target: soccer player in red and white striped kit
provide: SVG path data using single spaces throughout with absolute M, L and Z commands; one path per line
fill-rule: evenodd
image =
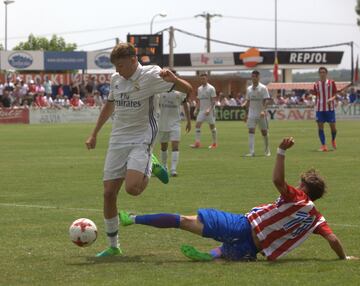
M 301 175 L 299 185 L 295 187 L 288 184 L 285 180 L 285 151 L 294 145 L 294 139 L 290 137 L 283 139 L 279 146 L 273 173 L 273 183 L 281 195 L 274 203 L 266 204 L 253 208 L 250 212 L 244 215 L 225 212 L 215 209 L 199 209 L 197 215 L 189 216 L 162 213 L 158 214 L 133 215 L 121 210 L 119 215 L 122 226 L 139 224 L 162 228 L 179 228 L 207 238 L 222 242 L 222 245 L 208 252 L 201 252 L 189 245 L 182 245 L 181 250 L 184 255 L 193 260 L 200 261 L 209 261 L 219 258 L 230 260 L 255 260 L 258 252 L 266 256 L 268 260 L 272 261 L 284 256 L 304 242 L 312 233 L 320 235 L 328 242 L 331 248 L 340 259 L 358 259 L 357 257 L 347 256 L 340 241 L 328 225 L 324 218 L 314 205 L 314 201 L 322 197 L 326 189 L 326 184 L 316 171 L 312 169 Z
M 318 133 L 321 144 L 319 151 L 325 152 L 329 150 L 328 149 L 326 143 L 325 135 L 324 130 L 324 123 L 328 122 L 330 126 L 332 139 L 332 144 L 334 151 L 336 148 L 336 136 L 337 132 L 336 127 L 335 106 L 335 102 L 337 90 L 336 84 L 334 80 L 327 79 L 328 70 L 324 67 L 320 67 L 318 71 L 320 79 L 319 81 L 315 82 L 314 86 L 313 91 L 316 97 L 316 119 L 318 127 Z

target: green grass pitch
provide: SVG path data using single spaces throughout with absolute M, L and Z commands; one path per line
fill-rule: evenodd
M 267 262 L 259 254 L 259 261 L 250 263 L 228 262 L 200 263 L 192 262 L 183 257 L 179 250 L 180 244 L 189 243 L 204 251 L 216 246 L 217 242 L 174 229 L 161 230 L 144 226 L 120 227 L 121 244 L 125 256 L 108 259 L 94 259 L 94 255 L 107 245 L 102 216 L 102 170 L 111 125 L 106 125 L 99 136 L 97 149 L 90 151 L 86 150 L 84 143 L 94 124 L 70 124 L 66 125 L 0 125 L 0 285 L 270 285 L 360 285 L 360 261 L 340 261 L 322 238 L 314 235 L 298 248 L 287 256 L 274 263 Z M 271 181 L 276 149 L 282 137 L 291 135 L 295 137 L 296 145 L 286 153 L 286 178 L 289 183 L 296 184 L 300 173 L 304 170 L 313 167 L 317 168 L 328 181 L 329 193 L 316 204 L 341 240 L 348 255 L 360 256 L 360 121 L 338 121 L 338 150 L 326 153 L 315 152 L 319 145 L 315 122 L 308 121 L 294 122 L 270 122 L 270 142 L 273 155 L 268 157 L 263 156 L 263 141 L 258 130 L 256 136 L 256 152 L 259 156 L 252 158 L 241 157 L 247 150 L 247 131 L 244 122 L 217 122 L 219 148 L 215 150 L 204 148 L 194 150 L 188 147 L 194 140 L 194 131 L 182 137 L 179 167 L 179 177 L 172 179 L 168 185 L 161 184 L 156 178 L 152 178 L 146 191 L 140 197 L 132 197 L 121 191 L 118 202 L 119 208 L 142 213 L 171 212 L 193 215 L 199 207 L 212 207 L 232 212 L 244 213 L 257 204 L 275 201 L 278 195 Z M 82 249 L 71 243 L 68 237 L 68 228 L 71 222 L 80 217 L 90 218 L 98 225 L 99 238 L 91 247 Z M 202 143 L 206 148 L 210 143 L 210 132 L 205 124 L 202 129 Z M 326 136 L 330 139 L 330 131 L 326 125 Z M 160 149 L 156 145 L 155 154 Z

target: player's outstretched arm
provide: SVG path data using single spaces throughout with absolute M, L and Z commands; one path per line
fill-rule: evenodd
M 86 141 L 85 144 L 88 149 L 94 149 L 96 146 L 96 141 L 97 135 L 100 130 L 112 114 L 114 110 L 114 103 L 115 102 L 107 101 L 103 107 L 99 116 L 95 127 L 91 134 Z
M 347 256 L 340 241 L 334 233 L 330 234 L 325 237 L 324 237 L 328 242 L 333 251 L 337 254 L 340 259 L 349 260 L 357 260 L 360 258 L 352 256 Z
M 273 179 L 272 179 L 275 186 L 281 194 L 285 194 L 287 192 L 287 188 L 285 178 L 285 151 L 293 146 L 295 142 L 293 137 L 288 137 L 283 139 L 279 146 L 277 150 L 277 153 L 276 160 L 273 172 Z

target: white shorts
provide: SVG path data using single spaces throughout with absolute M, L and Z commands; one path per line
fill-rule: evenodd
M 248 118 L 247 121 L 247 127 L 250 129 L 255 129 L 258 124 L 260 128 L 262 130 L 267 130 L 268 128 L 268 122 L 266 117 L 260 117 L 256 118 Z
M 170 141 L 180 141 L 181 135 L 181 127 L 174 129 L 170 131 L 159 131 L 158 138 L 160 143 L 166 143 Z
M 214 125 L 216 120 L 215 116 L 214 111 L 211 111 L 208 116 L 207 114 L 206 116 L 205 112 L 199 112 L 198 116 L 197 114 L 196 122 L 208 122 L 208 123 L 213 125 L 213 123 Z
M 123 147 L 116 149 L 108 149 L 105 161 L 104 168 L 104 172 L 103 179 L 104 181 L 122 178 L 125 178 L 126 172 L 128 170 L 135 170 L 141 172 L 146 176 L 150 177 L 151 173 L 151 158 L 150 147 L 145 144 L 137 144 L 133 145 L 124 145 Z

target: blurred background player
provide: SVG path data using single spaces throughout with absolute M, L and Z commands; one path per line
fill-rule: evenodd
M 176 91 L 172 91 L 168 93 L 163 93 L 159 95 L 160 116 L 159 123 L 159 135 L 158 137 L 161 144 L 161 163 L 167 168 L 168 142 L 171 141 L 171 161 L 170 176 L 177 176 L 177 172 L 176 170 L 179 159 L 179 143 L 181 136 L 181 105 L 183 106 L 184 114 L 187 122 L 185 131 L 186 130 L 187 134 L 191 129 L 191 121 L 189 107 L 187 101 L 187 95 L 183 93 Z
M 124 211 L 120 212 L 119 216 L 122 225 L 126 226 L 134 224 L 140 224 L 160 228 L 179 228 L 207 238 L 211 238 L 224 244 L 208 252 L 201 252 L 189 245 L 182 245 L 181 250 L 184 255 L 193 260 L 200 261 L 210 261 L 220 257 L 227 260 L 250 261 L 256 260 L 258 251 L 262 253 L 268 260 L 272 261 L 284 256 L 303 243 L 312 233 L 321 235 L 327 242 L 340 259 L 359 259 L 352 256 L 347 256 L 340 241 L 328 225 L 325 219 L 314 205 L 314 201 L 321 198 L 326 190 L 326 185 L 323 179 L 312 169 L 301 175 L 299 187 L 289 186 L 285 180 L 285 151 L 293 146 L 295 140 L 291 137 L 283 139 L 279 146 L 273 172 L 273 183 L 281 195 L 274 203 L 261 205 L 254 208 L 246 215 L 229 213 L 214 209 L 199 209 L 197 215 L 191 216 L 185 216 L 177 214 L 164 214 L 132 215 Z
M 319 70 L 318 69 L 320 80 L 314 83 L 314 93 L 316 97 L 316 119 L 318 127 L 318 133 L 321 144 L 319 151 L 325 152 L 329 150 L 328 149 L 326 143 L 325 135 L 324 130 L 324 123 L 328 121 L 331 131 L 332 140 L 332 144 L 334 151 L 337 147 L 336 142 L 336 136 L 337 132 L 336 128 L 335 105 L 334 101 L 337 93 L 337 89 L 335 81 L 327 79 L 328 70 L 324 67 L 320 67 Z
M 146 187 L 152 170 L 152 146 L 157 135 L 158 128 L 154 112 L 154 94 L 170 91 L 174 88 L 185 93 L 190 93 L 192 89 L 191 85 L 185 81 L 177 77 L 170 70 L 163 70 L 157 66 L 142 66 L 138 61 L 134 46 L 128 43 L 120 43 L 114 47 L 109 58 L 115 67 L 116 71 L 111 77 L 110 92 L 108 99 L 101 111 L 95 127 L 85 144 L 89 150 L 95 148 L 98 133 L 109 117 L 113 114 L 113 124 L 104 169 L 104 208 L 105 228 L 109 241 L 110 247 L 97 254 L 97 257 L 117 255 L 121 254 L 118 239 L 118 231 L 119 219 L 117 213 L 117 195 L 124 181 L 126 192 L 134 196 L 140 195 Z M 153 172 L 162 182 L 167 183 L 169 174 L 154 161 Z
M 242 106 L 246 107 L 248 111 L 247 118 L 247 124 L 249 135 L 249 153 L 245 155 L 251 157 L 255 156 L 255 131 L 257 124 L 260 127 L 264 142 L 265 150 L 265 156 L 270 156 L 271 154 L 269 146 L 268 130 L 267 111 L 266 109 L 268 104 L 271 100 L 268 90 L 266 86 L 259 82 L 260 78 L 260 73 L 256 70 L 254 70 L 251 75 L 252 83 L 247 89 L 246 99 Z
M 200 80 L 201 84 L 197 92 L 198 105 L 196 108 L 194 113 L 197 114 L 195 130 L 195 143 L 189 146 L 193 148 L 198 148 L 202 145 L 200 144 L 201 132 L 201 126 L 204 121 L 208 122 L 211 131 L 212 137 L 212 144 L 208 147 L 211 149 L 217 148 L 217 131 L 215 125 L 215 118 L 216 120 L 214 109 L 216 101 L 216 91 L 214 87 L 208 83 L 208 77 L 206 73 L 200 74 Z

